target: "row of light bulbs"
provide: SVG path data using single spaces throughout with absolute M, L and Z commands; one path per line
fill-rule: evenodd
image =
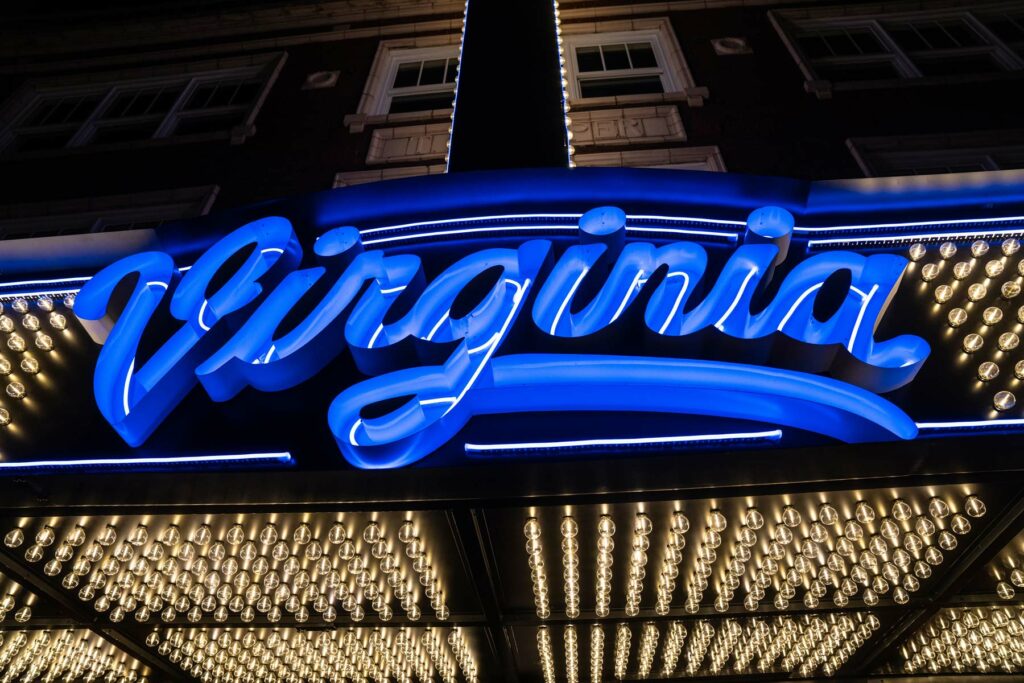
M 0 588 L 4 588 L 0 596 L 0 622 L 4 621 L 12 612 L 14 621 L 18 623 L 26 623 L 32 618 L 32 609 L 29 603 L 34 601 L 34 596 L 29 592 L 24 590 L 21 585 L 9 579 L 4 574 L 0 572 Z
M 667 623 L 645 622 L 639 625 L 639 639 L 635 639 L 629 624 L 622 622 L 615 625 L 611 673 L 616 679 L 711 675 L 750 675 L 777 672 L 797 673 L 804 678 L 819 674 L 832 677 L 881 625 L 877 617 L 869 612 L 851 612 L 846 614 L 786 616 L 713 620 L 702 619 L 691 622 L 673 621 Z M 590 680 L 599 683 L 605 678 L 605 626 L 600 623 L 590 624 Z M 540 665 L 545 683 L 555 683 L 558 679 L 551 626 L 539 626 L 537 636 Z M 578 682 L 579 634 L 575 623 L 563 626 L 566 682 Z M 634 650 L 633 640 L 639 640 Z
M 985 332 L 1002 322 L 1024 323 L 1024 306 L 1017 307 L 1015 315 L 1005 315 L 1001 306 L 989 305 L 981 313 L 981 327 L 976 331 L 967 333 L 960 342 L 962 351 L 969 355 L 976 355 L 986 347 Z M 972 276 L 976 270 L 975 261 L 989 253 L 991 246 L 986 240 L 975 240 L 970 247 L 970 260 L 956 262 L 952 268 L 952 281 L 936 286 L 932 295 L 937 304 L 944 305 L 953 299 L 960 282 Z M 951 328 L 962 328 L 971 318 L 970 308 L 991 295 L 987 281 L 968 285 L 965 294 L 969 304 L 952 308 L 946 315 L 946 321 Z M 991 279 L 1006 275 L 1006 259 L 1020 251 L 1020 241 L 1009 237 L 998 246 L 1002 256 L 987 261 L 982 268 L 985 278 Z M 924 264 L 919 273 L 925 283 L 938 279 L 945 262 L 954 257 L 959 250 L 954 242 L 943 242 L 938 249 L 941 262 Z M 993 347 L 1003 354 L 1012 352 L 1020 346 L 1020 337 L 1015 328 L 998 334 Z M 980 382 L 991 383 L 1002 373 L 997 359 L 979 362 L 975 374 Z M 1016 398 L 1012 391 L 1000 390 L 992 395 L 992 406 L 1002 413 L 1016 407 Z M 1020 278 L 1000 284 L 998 296 L 1005 302 L 1011 302 L 1021 294 Z M 916 243 L 909 248 L 910 259 L 917 261 L 925 257 L 929 251 L 923 243 Z M 1024 360 L 1013 364 L 1013 373 L 1019 379 L 1024 378 Z M 1014 275 L 1024 277 L 1024 259 L 1017 264 Z
M 742 604 L 749 611 L 756 611 L 773 589 L 772 604 L 779 610 L 788 609 L 802 587 L 802 605 L 813 610 L 827 597 L 836 607 L 844 607 L 859 593 L 865 605 L 876 606 L 887 593 L 896 604 L 905 604 L 944 559 L 943 553 L 955 550 L 959 537 L 971 532 L 970 518 L 985 515 L 985 503 L 975 495 L 967 495 L 960 504 L 961 511 L 954 511 L 950 502 L 938 496 L 913 505 L 902 498 L 892 498 L 884 511 L 862 500 L 853 505 L 853 515 L 844 521 L 831 503 L 821 502 L 808 520 L 792 505 L 784 505 L 770 516 L 777 521 L 769 528 L 764 514 L 755 506 L 747 509 L 727 555 L 723 550 L 729 520 L 721 510 L 710 509 L 687 578 L 683 609 L 690 614 L 699 612 L 712 579 L 716 580 L 713 608 L 722 613 L 729 609 L 739 590 L 744 592 Z M 662 615 L 669 613 L 691 521 L 678 509 L 672 513 L 657 582 L 655 613 Z M 648 513 L 640 511 L 633 517 L 623 610 L 628 617 L 639 614 L 653 523 Z M 596 616 L 609 616 L 615 525 L 610 515 L 601 515 L 597 524 L 597 565 L 594 572 Z M 567 618 L 579 618 L 578 523 L 568 514 L 561 522 Z M 538 617 L 550 617 L 550 596 L 547 588 L 539 519 L 532 517 L 523 525 Z
M 63 576 L 62 585 L 117 623 L 133 612 L 137 621 L 145 622 L 158 613 L 164 622 L 173 622 L 181 615 L 196 623 L 208 614 L 221 623 L 233 612 L 249 623 L 261 612 L 269 622 L 278 622 L 287 611 L 299 624 L 308 621 L 315 612 L 326 623 L 337 621 L 339 605 L 353 622 L 360 622 L 371 608 L 382 622 L 393 618 L 392 596 L 411 621 L 421 617 L 418 596 L 421 590 L 441 621 L 450 617 L 439 577 L 429 562 L 426 547 L 411 519 L 402 522 L 397 531 L 398 545 L 392 544 L 378 522 L 368 521 L 362 531 L 362 553 L 341 521 L 313 520 L 317 528 L 327 528 L 325 541 L 315 538 L 310 522 L 297 522 L 291 530 L 270 520 L 261 526 L 233 523 L 219 534 L 207 523 L 200 523 L 189 534 L 170 522 L 151 533 L 148 525 L 138 524 L 126 534 L 113 523 L 97 523 L 91 533 L 83 525 L 60 519 L 64 524 L 39 523 L 23 556 L 31 563 L 43 563 L 42 572 L 51 577 Z M 6 547 L 20 548 L 27 540 L 24 528 L 13 528 L 3 537 Z M 402 554 L 408 558 L 412 571 L 408 572 Z
M 568 74 L 566 62 L 564 41 L 563 41 L 558 0 L 553 0 L 553 9 L 559 65 L 563 112 L 567 143 L 567 164 L 570 169 L 575 167 L 573 139 L 573 134 L 571 129 L 572 123 L 570 116 L 570 107 L 568 93 Z
M 943 610 L 913 636 L 900 649 L 903 671 L 910 674 L 931 673 L 1003 672 L 1011 673 L 1024 671 L 1024 608 L 997 606 L 958 609 L 948 608 Z
M 205 683 L 329 683 L 353 680 L 396 681 L 400 683 L 431 681 L 438 677 L 445 683 L 478 683 L 476 664 L 466 651 L 465 636 L 460 628 L 452 628 L 445 637 L 435 628 L 413 629 L 402 627 L 398 628 L 350 629 L 313 632 L 293 629 L 201 628 L 171 628 L 164 632 L 154 631 L 147 636 L 146 643 L 189 675 Z
M 60 681 L 104 681 L 108 683 L 146 683 L 148 672 L 141 664 L 88 630 L 0 631 L 0 683 L 23 683 Z

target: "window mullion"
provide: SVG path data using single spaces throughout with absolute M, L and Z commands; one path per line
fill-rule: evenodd
M 106 93 L 86 120 L 82 122 L 77 131 L 70 139 L 65 147 L 77 147 L 88 143 L 94 134 L 96 129 L 96 123 L 113 102 L 120 90 L 120 86 L 115 86 L 108 89 Z
M 879 40 L 888 50 L 894 58 L 897 70 L 905 77 L 911 78 L 920 77 L 923 75 L 917 67 L 905 52 L 889 34 L 878 20 L 871 20 L 868 24 L 871 29 Z
M 194 92 L 199 82 L 199 78 L 192 78 L 188 82 L 179 96 L 169 109 L 162 121 L 157 127 L 153 137 L 156 138 L 164 138 L 170 136 L 173 132 L 177 124 L 180 117 L 180 113 L 188 99 Z

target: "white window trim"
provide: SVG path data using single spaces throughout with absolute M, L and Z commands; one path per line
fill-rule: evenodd
M 344 122 L 352 133 L 362 132 L 366 125 L 426 120 L 449 119 L 453 108 L 394 114 L 387 113 L 391 102 L 391 87 L 399 64 L 408 61 L 458 57 L 460 34 L 446 34 L 395 40 L 386 40 L 380 42 L 356 112 L 345 117 Z
M 219 192 L 219 185 L 203 186 L 46 202 L 0 206 L 0 238 L 24 239 L 26 234 L 45 233 L 41 236 L 56 236 L 70 225 L 90 225 L 88 232 L 102 232 L 104 227 L 116 223 L 182 220 L 208 214 Z M 81 234 L 83 230 L 76 230 L 75 234 Z
M 866 177 L 888 177 L 888 174 L 882 175 L 878 162 L 883 155 L 894 153 L 920 156 L 925 164 L 928 157 L 933 157 L 945 164 L 955 165 L 958 160 L 974 160 L 981 158 L 986 171 L 1017 170 L 1012 168 L 1002 168 L 992 154 L 1012 148 L 1024 151 L 1024 130 L 988 131 L 976 133 L 967 133 L 851 138 L 845 143 Z
M 88 152 L 151 145 L 217 139 L 230 139 L 232 144 L 240 144 L 255 133 L 254 122 L 287 57 L 287 53 L 281 52 L 237 59 L 183 64 L 166 67 L 127 70 L 114 73 L 99 73 L 72 79 L 30 81 L 21 87 L 0 110 L 0 155 L 11 157 L 60 155 L 80 150 Z M 88 144 L 95 132 L 100 113 L 124 89 L 158 87 L 182 82 L 187 79 L 188 83 L 151 138 L 127 142 Z M 262 86 L 240 125 L 227 132 L 202 133 L 173 136 L 174 125 L 190 115 L 180 110 L 196 87 L 208 82 L 237 77 L 255 76 L 265 74 Z M 79 124 L 68 144 L 63 148 L 43 151 L 10 153 L 4 151 L 13 141 L 19 124 L 30 115 L 35 103 L 43 98 L 58 95 L 80 95 L 106 93 L 88 119 Z
M 436 164 L 393 167 L 389 168 L 339 172 L 335 174 L 332 187 L 336 188 L 352 186 L 387 180 L 445 173 L 445 164 Z
M 576 106 L 598 106 L 606 104 L 624 104 L 636 102 L 685 101 L 691 106 L 700 106 L 709 95 L 708 88 L 697 86 L 680 47 L 668 17 L 620 21 L 562 23 L 563 51 L 566 55 L 568 94 L 570 104 Z M 661 67 L 662 84 L 665 92 L 660 94 L 630 95 L 611 97 L 582 98 L 579 92 L 575 48 L 612 43 L 643 42 L 650 42 Z
M 768 12 L 769 19 L 804 76 L 806 90 L 821 99 L 830 98 L 834 90 L 861 90 L 882 87 L 900 87 L 910 84 L 929 84 L 957 81 L 990 80 L 1013 77 L 1013 71 L 1024 69 L 1024 59 L 1007 46 L 974 15 L 990 7 L 969 5 L 932 10 L 894 11 L 891 5 L 887 8 L 876 6 L 830 8 L 821 10 L 789 10 Z M 963 19 L 980 35 L 989 42 L 988 46 L 966 49 L 970 53 L 989 52 L 1007 71 L 1002 73 L 961 76 L 924 76 L 907 53 L 894 42 L 881 23 L 905 20 L 925 21 Z M 836 63 L 854 63 L 859 60 L 875 62 L 891 61 L 901 77 L 870 81 L 832 81 L 817 77 L 809 58 L 804 55 L 793 35 L 801 30 L 866 29 L 870 30 L 878 41 L 889 51 L 890 56 L 835 58 Z M 1010 3 L 1018 8 L 1021 3 Z

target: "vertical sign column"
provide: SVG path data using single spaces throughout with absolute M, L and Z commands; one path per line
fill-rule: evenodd
M 568 156 L 558 47 L 556 40 L 554 0 L 516 0 L 508 2 L 489 0 L 469 0 L 462 49 L 448 168 L 450 172 L 504 168 L 543 167 L 566 167 Z

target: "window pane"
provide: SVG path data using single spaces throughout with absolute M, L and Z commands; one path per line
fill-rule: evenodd
M 206 108 L 216 89 L 216 84 L 211 83 L 199 84 L 189 97 L 184 106 L 184 110 L 192 110 Z
M 445 74 L 446 64 L 446 60 L 430 60 L 424 62 L 419 82 L 419 85 L 434 85 L 443 83 Z
M 438 109 L 450 109 L 453 105 L 453 91 L 447 90 L 443 92 L 412 95 L 405 95 L 392 98 L 389 113 L 399 113 L 423 111 Z
M 457 58 L 452 58 L 447 60 L 447 69 L 445 79 L 445 83 L 455 83 L 458 71 L 459 61 Z
M 658 66 L 653 49 L 650 43 L 633 43 L 628 46 L 629 55 L 634 69 L 647 68 L 655 68 Z
M 83 96 L 59 97 L 41 100 L 37 103 L 22 125 L 32 126 L 82 122 L 86 120 L 95 108 L 99 101 L 99 96 L 93 95 Z
M 833 56 L 824 38 L 818 35 L 813 35 L 807 34 L 798 36 L 797 41 L 802 52 L 810 59 Z
M 878 54 L 886 52 L 886 51 L 872 31 L 857 31 L 849 34 L 859 50 L 861 54 Z
M 599 97 L 638 94 L 664 93 L 660 77 L 656 76 L 630 77 L 580 80 L 579 84 L 582 97 Z
M 599 71 L 603 70 L 603 66 L 601 58 L 600 49 L 597 45 L 589 47 L 580 47 L 576 48 L 577 62 L 580 72 L 586 72 Z
M 861 54 L 860 50 L 857 45 L 851 37 L 845 33 L 838 33 L 825 36 L 825 39 L 832 53 L 837 56 L 853 56 Z
M 891 79 L 900 77 L 899 73 L 890 61 L 855 64 L 831 64 L 819 63 L 814 65 L 815 72 L 820 79 L 840 82 L 845 81 L 861 81 Z
M 415 87 L 418 83 L 421 62 L 402 63 L 398 67 L 393 85 L 394 88 Z
M 887 31 L 896 43 L 903 49 L 909 51 L 917 51 L 929 49 L 929 45 L 910 24 L 903 24 L 887 27 Z
M 610 70 L 629 69 L 630 65 L 628 56 L 625 45 L 621 44 L 602 46 L 602 49 L 604 57 L 605 69 Z

